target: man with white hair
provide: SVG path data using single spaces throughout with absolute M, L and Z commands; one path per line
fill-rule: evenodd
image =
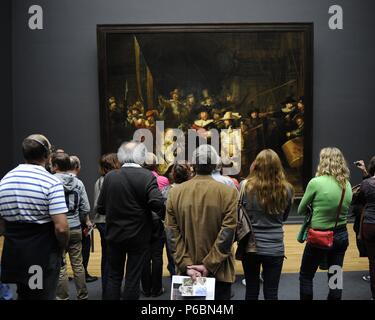
M 122 165 L 121 170 L 113 170 L 105 176 L 101 191 L 98 199 L 97 208 L 98 213 L 106 216 L 106 236 L 108 255 L 108 276 L 104 296 L 104 300 L 119 300 L 121 295 L 121 286 L 123 278 L 125 261 L 126 265 L 125 286 L 122 297 L 125 300 L 134 300 L 139 299 L 141 273 L 148 247 L 151 240 L 152 230 L 152 211 L 162 216 L 164 212 L 164 206 L 162 196 L 159 190 L 155 176 L 148 170 L 140 166 L 145 162 L 146 150 L 145 145 L 135 142 L 124 142 L 118 150 L 118 159 Z
M 204 276 L 215 277 L 216 281 L 215 290 L 215 300 L 229 300 L 231 296 L 231 284 L 235 281 L 234 258 L 232 249 L 237 223 L 237 190 L 214 180 L 211 175 L 219 162 L 219 157 L 215 149 L 209 145 L 201 145 L 194 151 L 192 161 L 197 175 L 190 180 L 171 189 L 167 200 L 166 223 L 166 229 L 171 239 L 171 248 L 179 275 L 189 275 L 193 278 Z

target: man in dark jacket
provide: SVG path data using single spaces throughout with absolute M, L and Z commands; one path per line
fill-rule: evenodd
M 141 274 L 146 252 L 151 240 L 152 230 L 152 211 L 162 215 L 164 208 L 163 200 L 154 175 L 148 170 L 141 167 L 144 162 L 147 150 L 144 145 L 136 142 L 124 142 L 118 150 L 118 159 L 123 165 L 121 169 L 112 171 L 105 176 L 101 192 L 98 199 L 97 210 L 99 214 L 106 215 L 106 238 L 108 245 L 108 280 L 104 294 L 104 300 L 120 300 L 120 295 L 125 263 L 126 267 L 125 286 L 122 299 L 131 300 L 138 299 Z

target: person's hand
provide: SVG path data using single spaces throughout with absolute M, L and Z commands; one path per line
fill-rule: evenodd
M 193 281 L 197 281 L 196 280 L 198 277 L 202 277 L 202 274 L 201 273 L 194 269 L 189 268 L 189 265 L 187 268 L 186 274 L 191 277 Z
M 86 224 L 86 225 L 90 230 L 93 226 L 93 224 L 90 219 L 87 219 Z
M 356 165 L 362 172 L 365 177 L 368 174 L 366 168 L 365 164 L 363 160 L 358 160 L 360 161 L 356 161 Z
M 188 270 L 194 270 L 200 273 L 202 277 L 207 277 L 208 273 L 208 271 L 204 265 L 203 264 L 201 265 L 192 265 L 187 267 Z
M 356 164 L 359 169 L 364 170 L 366 169 L 365 164 L 363 160 L 358 160 L 360 161 L 356 161 Z

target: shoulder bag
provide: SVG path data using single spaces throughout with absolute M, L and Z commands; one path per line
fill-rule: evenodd
M 256 247 L 255 236 L 252 227 L 251 221 L 243 205 L 243 200 L 247 182 L 245 179 L 241 187 L 238 204 L 237 212 L 238 216 L 237 217 L 236 240 L 238 245 L 235 256 L 237 260 L 242 260 L 244 254 L 252 252 L 255 253 L 256 251 Z
M 332 230 L 316 230 L 311 228 L 308 230 L 307 243 L 312 246 L 320 248 L 328 249 L 332 247 L 333 246 L 334 236 L 334 231 Z M 342 205 L 346 190 L 345 186 L 342 190 L 342 192 L 341 199 L 337 210 L 336 219 L 334 229 L 336 228 L 338 223 L 339 217 L 341 213 Z

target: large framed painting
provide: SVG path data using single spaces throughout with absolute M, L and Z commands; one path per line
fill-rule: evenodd
M 97 29 L 100 102 L 101 144 L 103 153 L 116 151 L 122 141 L 131 140 L 138 129 L 147 129 L 155 133 L 156 124 L 163 121 L 165 137 L 164 144 L 168 143 L 168 128 L 176 128 L 186 134 L 192 130 L 202 133 L 218 130 L 220 139 L 229 139 L 232 132 L 240 135 L 239 145 L 241 156 L 240 168 L 235 175 L 236 179 L 246 177 L 252 162 L 262 149 L 269 148 L 277 152 L 281 159 L 289 179 L 294 186 L 297 194 L 302 194 L 307 181 L 311 178 L 312 150 L 312 116 L 313 112 L 312 89 L 313 67 L 313 23 L 276 23 L 270 24 L 199 24 L 177 25 L 99 25 Z M 160 169 L 166 171 L 171 166 L 165 165 Z

